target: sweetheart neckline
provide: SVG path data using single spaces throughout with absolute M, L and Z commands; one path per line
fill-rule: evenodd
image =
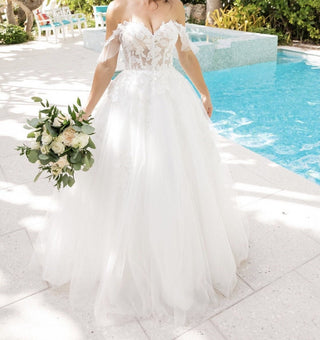
M 173 19 L 171 19 L 167 21 L 162 21 L 162 22 L 158 28 L 153 32 L 142 22 L 138 21 L 129 21 L 125 20 L 122 22 L 118 23 L 118 26 L 122 26 L 128 24 L 136 24 L 141 25 L 144 29 L 148 31 L 151 36 L 155 37 L 158 31 L 159 31 L 165 26 L 171 23 L 173 23 L 184 27 L 186 27 L 175 20 Z

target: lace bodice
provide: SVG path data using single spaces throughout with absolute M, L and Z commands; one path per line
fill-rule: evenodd
M 122 46 L 122 52 L 125 69 L 136 70 L 158 70 L 172 65 L 175 48 L 175 44 L 180 36 L 182 50 L 196 50 L 189 39 L 184 26 L 173 20 L 162 23 L 160 27 L 153 33 L 141 22 L 137 22 L 125 21 L 119 24 L 108 40 L 106 40 L 97 62 L 102 62 L 116 55 Z

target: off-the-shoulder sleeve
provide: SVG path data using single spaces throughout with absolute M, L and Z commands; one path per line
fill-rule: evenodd
M 98 55 L 97 63 L 104 62 L 109 59 L 113 57 L 119 52 L 121 43 L 120 40 L 120 27 L 118 24 L 118 26 L 113 32 L 111 36 L 106 40 L 105 41 L 102 49 L 99 56 Z
M 176 24 L 176 28 L 177 26 L 179 36 L 181 41 L 181 51 L 185 51 L 192 50 L 195 54 L 199 51 L 199 47 L 196 46 L 190 39 L 186 30 L 186 28 L 184 25 L 177 23 Z

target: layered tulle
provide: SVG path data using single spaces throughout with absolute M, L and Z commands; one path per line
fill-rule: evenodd
M 202 316 L 208 306 L 217 305 L 217 292 L 229 297 L 237 282 L 237 267 L 248 257 L 248 227 L 244 218 L 236 206 L 229 169 L 220 159 L 216 146 L 216 132 L 199 99 L 189 82 L 171 66 L 158 71 L 125 70 L 110 84 L 93 113 L 96 134 L 92 137 L 97 147 L 94 151 L 95 163 L 89 172 L 79 172 L 74 186 L 53 194 L 59 209 L 47 213 L 45 227 L 39 234 L 35 246 L 35 254 L 42 267 L 43 279 L 56 286 L 70 282 L 70 300 L 74 309 L 91 310 L 99 324 L 110 324 L 124 316 L 138 317 L 171 318 L 179 325 Z

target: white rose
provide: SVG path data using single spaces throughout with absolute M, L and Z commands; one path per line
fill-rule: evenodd
M 67 155 L 62 156 L 64 157 L 60 157 L 60 158 L 56 163 L 60 168 L 64 168 L 62 167 L 69 165 L 69 163 L 67 159 Z
M 65 135 L 62 134 L 58 135 L 55 139 L 57 142 L 62 143 L 64 142 L 64 136 Z
M 57 127 L 61 127 L 61 126 L 64 121 L 65 120 L 70 121 L 71 118 L 69 114 L 65 114 L 59 113 L 55 118 L 53 122 L 52 126 Z
M 77 133 L 76 132 L 73 128 L 72 126 L 68 126 L 67 128 L 63 130 L 61 137 L 60 137 L 62 142 L 66 145 L 69 146 L 71 146 L 72 141 L 75 137 Z
M 61 121 L 58 116 L 56 117 L 55 117 L 53 122 L 52 125 L 54 127 L 61 127 L 63 119 L 62 121 Z
M 59 175 L 62 171 L 62 168 L 61 168 L 55 163 L 51 165 L 51 171 L 54 176 L 55 176 Z
M 44 145 L 40 147 L 40 150 L 42 154 L 47 154 L 50 150 L 50 149 L 48 145 Z
M 60 154 L 64 152 L 65 151 L 65 147 L 64 144 L 56 140 L 54 140 L 50 145 L 51 149 L 57 154 L 59 155 Z
M 31 144 L 31 148 L 35 150 L 41 149 L 40 148 L 40 142 L 33 141 Z
M 49 135 L 45 129 L 42 134 L 41 140 L 42 142 L 42 144 L 46 145 L 50 144 L 53 138 L 50 134 Z
M 82 133 L 78 133 L 72 141 L 71 146 L 75 148 L 79 148 L 81 149 L 85 147 L 88 144 L 89 140 L 89 135 Z

